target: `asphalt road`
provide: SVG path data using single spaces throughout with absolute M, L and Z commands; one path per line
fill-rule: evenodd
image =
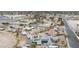
M 66 19 L 63 20 L 66 28 L 66 32 L 68 33 L 68 40 L 70 48 L 79 48 L 79 41 L 77 41 L 77 38 L 73 32 L 70 28 L 66 21 Z

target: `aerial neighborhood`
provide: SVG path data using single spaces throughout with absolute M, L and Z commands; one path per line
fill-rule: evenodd
M 79 39 L 79 15 L 71 14 L 66 14 L 66 12 L 53 12 L 37 11 L 39 12 L 32 11 L 28 12 L 30 11 L 6 11 L 4 12 L 0 12 L 0 48 L 68 48 L 72 47 L 70 48 L 75 48 L 79 47 L 79 41 L 78 43 Z

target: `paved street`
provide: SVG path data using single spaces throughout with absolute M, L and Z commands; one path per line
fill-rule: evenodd
M 68 38 L 69 44 L 71 48 L 79 48 L 79 41 L 77 41 L 77 38 L 73 32 L 70 28 L 66 21 L 66 19 L 63 20 L 66 28 L 66 32 L 68 33 Z

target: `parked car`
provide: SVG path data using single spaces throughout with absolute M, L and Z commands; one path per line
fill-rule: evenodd
M 58 48 L 58 45 L 54 44 L 50 45 L 49 44 L 49 48 Z

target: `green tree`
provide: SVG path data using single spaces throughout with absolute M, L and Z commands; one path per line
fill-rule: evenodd
M 32 42 L 32 43 L 31 47 L 34 48 L 36 48 L 37 42 Z

